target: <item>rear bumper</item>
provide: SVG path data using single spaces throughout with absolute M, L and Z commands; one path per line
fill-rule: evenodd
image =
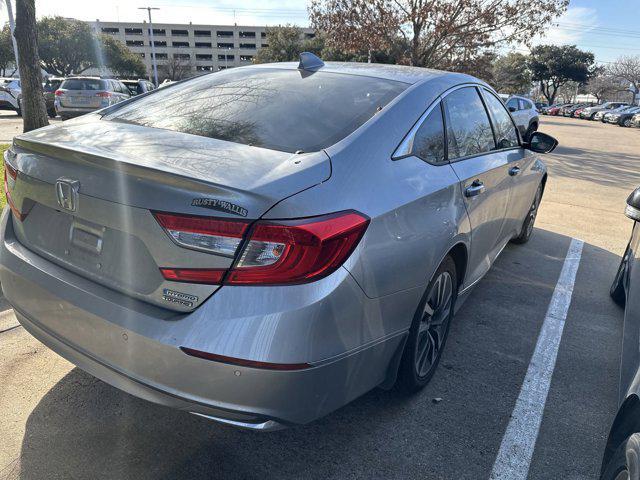
M 401 350 L 406 334 L 406 328 L 366 341 L 363 337 L 356 347 L 346 347 L 357 332 L 342 330 L 350 327 L 348 317 L 358 313 L 359 331 L 376 331 L 376 325 L 365 322 L 366 301 L 357 295 L 359 288 L 344 268 L 317 283 L 299 287 L 315 289 L 312 301 L 297 309 L 290 300 L 291 310 L 262 315 L 256 313 L 257 304 L 234 306 L 232 296 L 219 295 L 223 288 L 192 314 L 178 314 L 129 298 L 69 272 L 30 252 L 14 238 L 10 213 L 5 208 L 0 225 L 3 233 L 0 245 L 0 278 L 4 294 L 24 327 L 44 344 L 85 371 L 122 390 L 146 400 L 239 426 L 263 430 L 279 428 L 287 424 L 307 423 L 336 409 L 383 382 L 387 376 L 389 365 Z M 180 345 L 231 357 L 279 363 L 309 362 L 312 368 L 290 371 L 279 371 L 246 367 L 206 360 L 186 355 Z M 322 357 L 312 348 L 320 338 L 334 354 Z M 255 313 L 240 319 L 230 311 L 248 309 Z M 316 331 L 313 322 L 319 320 L 325 325 L 325 332 Z M 349 298 L 357 307 L 342 305 L 343 313 L 336 307 Z M 305 293 L 300 288 L 291 295 L 304 298 Z M 342 347 L 331 343 L 333 337 L 341 339 Z M 401 298 L 399 304 L 407 304 L 407 298 Z
M 94 108 L 90 107 L 88 108 L 66 107 L 61 106 L 56 103 L 55 110 L 59 115 L 71 118 L 71 117 L 75 117 L 96 111 L 104 107 L 98 107 Z

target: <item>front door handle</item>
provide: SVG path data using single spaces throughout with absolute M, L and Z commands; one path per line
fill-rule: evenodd
M 510 176 L 514 176 L 518 175 L 521 171 L 521 170 L 518 166 L 514 166 L 509 170 L 509 174 Z
M 480 181 L 479 180 L 475 180 L 472 184 L 467 187 L 464 191 L 466 197 L 473 197 L 478 195 L 484 192 L 486 188 L 484 184 Z

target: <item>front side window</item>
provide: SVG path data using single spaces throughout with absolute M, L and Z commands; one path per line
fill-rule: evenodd
M 497 147 L 498 149 L 516 147 L 519 145 L 516 128 L 509 114 L 503 105 L 501 101 L 490 92 L 485 90 L 485 98 L 487 106 L 493 120 Z
M 444 148 L 445 144 L 443 119 L 439 102 L 432 110 L 417 130 L 413 138 L 410 153 L 430 163 L 440 164 L 445 162 L 445 153 Z
M 446 97 L 444 102 L 447 128 L 447 144 L 449 160 L 455 159 L 490 151 L 496 147 L 489 119 L 476 87 L 464 87 L 453 92 Z
M 406 83 L 377 78 L 324 72 L 303 75 L 297 70 L 269 68 L 242 68 L 200 77 L 177 86 L 140 99 L 108 115 L 105 119 L 170 130 L 293 153 L 300 150 L 306 152 L 317 151 L 332 145 L 348 135 L 373 116 L 390 101 L 407 88 Z

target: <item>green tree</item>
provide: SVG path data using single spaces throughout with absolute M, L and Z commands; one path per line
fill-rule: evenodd
M 570 81 L 579 84 L 585 84 L 597 70 L 594 65 L 594 57 L 593 53 L 580 50 L 574 45 L 557 46 L 553 45 L 540 45 L 531 49 L 531 53 L 527 62 L 533 81 L 539 82 L 541 91 L 547 100 L 549 104 L 553 104 L 559 89 Z
M 299 55 L 303 50 L 303 33 L 302 29 L 296 26 L 287 24 L 273 27 L 266 27 L 266 38 L 269 45 L 260 49 L 254 59 L 255 63 L 284 62 L 297 60 Z
M 0 71 L 3 76 L 6 75 L 6 70 L 10 64 L 15 63 L 13 47 L 11 37 L 11 32 L 7 23 L 0 31 Z
M 527 64 L 527 56 L 520 53 L 512 52 L 496 59 L 492 67 L 493 81 L 493 85 L 499 92 L 507 94 L 521 94 L 528 93 L 531 88 L 532 79 Z
M 39 51 L 42 67 L 49 73 L 61 76 L 67 76 L 73 73 L 80 73 L 97 64 L 96 51 L 93 32 L 87 23 L 56 16 L 57 17 L 45 17 L 38 21 Z
M 115 74 L 120 76 L 143 77 L 146 75 L 146 68 L 140 57 L 136 54 L 130 51 L 125 45 L 113 38 L 107 35 L 99 35 L 98 42 L 102 49 L 105 66 Z
M 96 35 L 87 23 L 57 16 L 58 17 L 44 17 L 38 23 L 39 52 L 42 66 L 48 73 L 64 76 L 81 73 L 90 68 L 107 68 L 117 75 L 130 76 L 140 76 L 145 75 L 146 69 L 141 59 L 120 42 L 106 35 Z

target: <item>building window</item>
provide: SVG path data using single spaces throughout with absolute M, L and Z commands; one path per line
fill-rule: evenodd
M 166 30 L 164 29 L 155 29 L 154 27 L 153 31 L 153 35 L 156 36 L 166 36 Z
M 167 46 L 167 42 L 165 41 L 155 41 L 155 39 L 153 43 L 155 47 L 165 47 Z M 149 45 L 151 45 L 151 41 L 149 41 Z
M 211 31 L 207 30 L 195 30 L 194 32 L 194 36 L 199 37 L 211 37 Z
M 218 61 L 226 61 L 224 60 L 232 61 L 235 59 L 235 55 L 229 55 L 219 54 L 218 57 Z
M 244 31 L 240 31 L 239 33 L 239 37 L 242 38 L 256 38 L 256 32 Z
M 261 38 L 263 39 L 267 37 L 267 36 L 266 32 L 261 32 Z
M 196 42 L 195 44 L 195 48 L 211 48 L 212 46 L 213 45 L 209 42 Z
M 143 33 L 143 32 L 142 28 L 125 28 L 125 35 L 142 35 Z
M 172 46 L 175 48 L 188 48 L 189 46 L 189 42 L 174 42 L 176 41 L 172 42 Z
M 232 66 L 223 65 L 219 65 L 221 66 L 218 66 L 218 70 L 222 70 L 230 68 L 232 68 Z
M 126 45 L 129 46 L 141 47 L 144 46 L 144 41 L 142 40 L 126 40 Z
M 261 47 L 263 48 L 267 48 L 269 45 L 266 43 L 262 43 Z
M 168 59 L 168 57 L 167 53 L 157 53 L 155 56 L 156 59 L 159 60 L 164 60 Z M 152 57 L 153 59 L 153 54 Z
M 217 37 L 233 37 L 233 31 L 217 31 Z
M 241 61 L 252 61 L 253 57 L 252 55 L 241 55 L 240 58 Z
M 173 58 L 175 59 L 188 60 L 191 58 L 190 54 L 186 53 L 188 54 L 173 54 Z
M 212 71 L 212 66 L 208 66 L 201 65 L 197 66 L 196 67 L 196 71 Z
M 196 60 L 212 60 L 212 55 L 210 54 L 196 54 Z
M 105 27 L 101 29 L 102 33 L 109 34 L 117 34 L 120 32 L 119 28 Z
M 234 48 L 234 44 L 232 43 L 217 43 L 217 48 L 228 49 Z
M 172 36 L 188 36 L 188 31 L 186 30 L 177 30 L 172 29 L 171 32 Z
M 254 49 L 256 48 L 256 44 L 254 43 L 240 43 L 239 48 L 242 49 Z
M 315 33 L 305 33 L 305 38 L 310 39 L 315 38 Z

